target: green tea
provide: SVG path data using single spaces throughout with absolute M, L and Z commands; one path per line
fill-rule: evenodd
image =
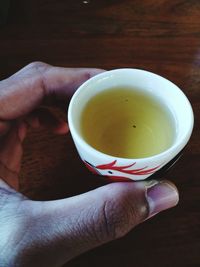
M 81 130 L 84 140 L 94 148 L 102 152 L 113 156 L 127 158 L 139 158 L 148 157 L 162 152 L 170 147 L 173 144 L 175 128 L 173 116 L 168 108 L 150 95 L 143 93 L 138 89 L 128 88 L 119 88 L 111 88 L 99 93 L 89 100 L 83 111 L 81 119 Z

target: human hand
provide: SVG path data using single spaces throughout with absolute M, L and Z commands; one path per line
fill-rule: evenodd
M 42 63 L 32 63 L 14 75 L 0 83 L 0 213 L 0 267 L 25 266 L 49 266 L 61 266 L 75 256 L 104 243 L 123 236 L 138 224 L 160 212 L 176 205 L 178 201 L 178 193 L 176 187 L 170 182 L 166 181 L 160 182 L 155 181 L 112 183 L 81 195 L 65 199 L 53 201 L 32 201 L 18 192 L 18 178 L 23 149 L 22 142 L 26 136 L 28 127 L 47 127 L 57 134 L 67 134 L 68 128 L 66 123 L 58 119 L 52 114 L 41 106 L 48 97 L 53 95 L 55 100 L 69 98 L 80 84 L 92 76 L 102 71 L 95 69 L 68 69 L 55 67 Z

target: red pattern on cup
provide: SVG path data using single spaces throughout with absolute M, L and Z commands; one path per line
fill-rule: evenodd
M 137 163 L 135 162 L 129 165 L 119 166 L 116 165 L 117 161 L 118 160 L 115 160 L 112 162 L 105 164 L 95 166 L 88 162 L 84 160 L 84 162 L 88 169 L 92 172 L 96 174 L 101 174 L 99 170 L 108 170 L 108 173 L 112 174 L 112 171 L 117 171 L 123 174 L 134 175 L 142 175 L 153 174 L 160 166 L 155 167 L 153 168 L 149 168 L 146 166 L 142 168 L 134 169 L 128 169 L 132 167 Z M 115 180 L 122 181 L 128 180 L 130 179 L 122 175 L 118 176 L 113 173 L 113 175 L 109 175 L 106 177 L 111 178 L 111 180 L 117 181 Z

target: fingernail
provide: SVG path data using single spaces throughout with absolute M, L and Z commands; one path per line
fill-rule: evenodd
M 56 133 L 59 134 L 66 134 L 69 130 L 68 124 L 64 122 L 61 121 L 57 128 L 55 130 Z
M 168 209 L 172 207 L 176 206 L 179 200 L 179 197 L 177 188 L 171 183 L 167 181 L 158 182 L 154 181 L 149 184 L 147 184 L 146 189 L 147 187 L 146 196 L 149 206 L 149 218 L 164 210 Z

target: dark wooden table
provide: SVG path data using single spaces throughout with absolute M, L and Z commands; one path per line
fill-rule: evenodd
M 70 67 L 98 67 L 108 69 L 124 67 L 140 68 L 152 71 L 164 76 L 172 81 L 182 88 L 191 101 L 195 115 L 195 126 L 192 138 L 182 158 L 167 177 L 176 183 L 180 191 L 180 204 L 174 209 L 164 212 L 139 226 L 122 239 L 110 243 L 85 254 L 67 264 L 68 267 L 83 266 L 122 266 L 126 267 L 165 266 L 200 266 L 200 175 L 199 171 L 200 161 L 200 35 L 200 0 L 176 0 L 172 1 L 166 0 L 90 0 L 86 1 L 74 0 L 63 1 L 51 0 L 19 0 L 11 2 L 7 24 L 0 27 L 0 79 L 7 77 L 31 61 L 39 60 L 56 65 Z M 43 131 L 36 131 L 29 134 L 24 146 L 25 152 L 20 180 L 22 192 L 33 199 L 56 199 L 66 197 L 92 189 L 102 184 L 100 180 L 90 174 L 80 162 L 70 136 L 58 137 Z

